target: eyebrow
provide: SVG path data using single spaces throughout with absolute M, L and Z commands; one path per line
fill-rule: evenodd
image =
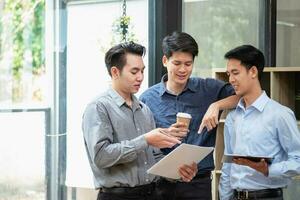
M 185 61 L 182 63 L 193 63 L 192 59 L 191 61 Z M 175 60 L 171 61 L 174 62 L 180 62 L 181 63 L 183 61 Z
M 226 73 L 238 71 L 237 69 L 233 69 L 229 71 L 227 70 L 226 69 Z
M 143 70 L 145 69 L 145 66 L 141 67 L 143 68 L 135 67 L 131 69 L 131 71 L 134 70 L 138 70 L 136 71 Z

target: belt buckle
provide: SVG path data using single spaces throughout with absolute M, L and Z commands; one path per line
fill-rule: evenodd
M 238 200 L 247 200 L 249 198 L 249 194 L 247 190 L 245 191 L 238 191 L 237 196 Z

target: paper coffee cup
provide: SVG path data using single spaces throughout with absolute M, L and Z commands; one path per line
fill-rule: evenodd
M 176 116 L 177 118 L 177 123 L 180 122 L 185 124 L 188 129 L 190 122 L 190 121 L 192 117 L 189 113 L 187 113 L 179 112 L 179 114 L 178 112 Z

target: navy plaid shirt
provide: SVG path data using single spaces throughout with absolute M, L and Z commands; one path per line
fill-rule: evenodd
M 179 112 L 185 112 L 192 115 L 192 119 L 189 128 L 190 131 L 183 141 L 185 143 L 201 146 L 215 147 L 216 129 L 214 129 L 208 133 L 198 134 L 197 132 L 203 117 L 210 104 L 234 94 L 234 90 L 229 83 L 226 83 L 222 81 L 210 78 L 205 79 L 193 77 L 189 79 L 186 88 L 178 96 L 171 94 L 166 90 L 165 81 L 167 81 L 167 75 L 164 75 L 161 82 L 149 88 L 140 96 L 140 100 L 146 104 L 150 109 L 154 116 L 156 127 L 162 127 L 164 128 L 169 127 L 176 122 L 176 114 Z M 198 164 L 198 173 L 200 174 L 214 169 L 213 155 L 212 153 Z M 163 153 L 167 154 L 173 150 L 176 146 L 172 148 L 161 149 Z

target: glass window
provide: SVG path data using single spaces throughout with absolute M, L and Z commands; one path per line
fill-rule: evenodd
M 284 1 L 277 1 L 277 25 L 276 27 L 277 31 L 276 35 L 277 39 L 276 48 L 276 66 L 300 66 L 300 10 L 300 0 L 286 0 Z
M 45 126 L 46 128 L 45 119 L 45 113 L 41 111 L 39 112 L 3 112 L 3 109 L 0 113 L 0 137 L 1 135 L 0 146 L 0 199 L 15 200 L 23 199 L 24 200 L 44 200 L 46 195 L 45 186 Z
M 0 199 L 15 200 L 20 199 L 27 200 L 41 200 L 46 198 L 45 173 L 46 168 L 45 149 L 45 128 L 50 126 L 46 121 L 45 114 L 48 109 L 40 108 L 48 105 L 49 85 L 47 71 L 45 67 L 44 42 L 45 0 L 24 0 L 20 1 L 10 0 L 2 0 L 0 3 L 0 125 L 0 133 L 1 137 L 0 144 Z
M 0 101 L 1 105 L 14 105 L 18 104 L 35 105 L 45 104 L 48 96 L 46 71 L 44 63 L 44 16 L 45 4 L 44 0 L 27 0 L 21 1 L 5 0 L 0 2 L 0 88 Z
M 195 75 L 205 77 L 211 77 L 212 73 L 211 68 L 221 68 L 225 67 L 224 54 L 229 50 L 239 45 L 246 44 L 251 44 L 259 48 L 259 26 L 260 28 L 259 20 L 260 0 L 250 0 L 246 1 L 230 0 L 225 1 L 221 0 L 183 0 L 183 31 L 184 31 L 192 35 L 196 40 L 199 46 L 199 54 L 195 61 L 193 73 Z
M 70 3 L 67 8 L 68 12 L 67 43 L 68 48 L 67 57 L 67 130 L 68 137 L 67 142 L 67 185 L 77 187 L 93 187 L 92 175 L 86 154 L 83 141 L 83 137 L 81 129 L 82 115 L 87 104 L 98 95 L 106 90 L 111 82 L 104 61 L 104 54 L 111 46 L 117 42 L 119 34 L 119 30 L 117 30 L 115 25 L 122 14 L 122 1 L 98 1 L 93 3 Z M 134 40 L 148 48 L 148 0 L 132 0 L 127 2 L 126 12 L 130 19 L 129 31 L 131 36 Z M 147 78 L 148 77 L 147 70 L 145 70 L 145 79 L 142 86 L 141 91 L 147 88 L 148 83 Z M 144 57 L 145 66 L 147 66 L 147 56 Z

